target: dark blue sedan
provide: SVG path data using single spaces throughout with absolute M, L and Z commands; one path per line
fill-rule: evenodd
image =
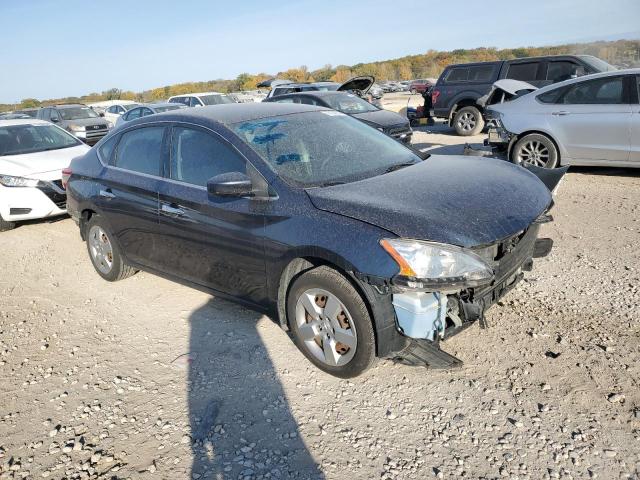
M 551 192 L 533 173 L 507 162 L 469 157 L 419 155 L 388 136 L 351 117 L 329 109 L 297 104 L 256 103 L 207 107 L 168 112 L 134 120 L 113 131 L 84 156 L 74 160 L 64 174 L 68 195 L 68 211 L 78 224 L 95 269 L 106 281 L 120 280 L 142 269 L 204 289 L 270 314 L 289 333 L 305 356 L 321 369 L 341 378 L 361 374 L 378 357 L 396 358 L 412 364 L 448 367 L 461 361 L 439 349 L 439 340 L 450 336 L 483 319 L 484 311 L 517 283 L 532 266 L 532 258 L 548 254 L 552 241 L 538 238 L 539 224 L 550 219 L 547 213 L 552 204 Z

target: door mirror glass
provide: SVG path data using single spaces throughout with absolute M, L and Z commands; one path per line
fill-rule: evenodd
M 208 180 L 207 185 L 207 190 L 210 195 L 220 196 L 243 197 L 251 195 L 252 191 L 252 183 L 250 179 L 246 174 L 239 172 L 230 172 L 217 175 Z

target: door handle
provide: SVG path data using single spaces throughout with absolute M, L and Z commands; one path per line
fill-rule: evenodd
M 561 116 L 569 115 L 571 113 L 567 111 L 555 111 L 557 112 L 552 112 L 552 115 Z
M 112 193 L 110 189 L 106 189 L 108 190 L 100 190 L 99 192 L 99 196 L 102 197 L 109 199 L 111 199 L 116 197 L 116 195 Z
M 185 212 L 184 211 L 183 209 L 166 204 L 162 204 L 161 207 L 161 212 L 169 216 L 177 217 L 179 216 L 183 216 Z

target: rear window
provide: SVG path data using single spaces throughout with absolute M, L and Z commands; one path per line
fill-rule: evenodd
M 493 76 L 495 67 L 492 65 L 476 65 L 478 66 L 460 67 L 455 67 L 450 70 L 445 79 L 446 83 L 463 82 L 490 82 Z

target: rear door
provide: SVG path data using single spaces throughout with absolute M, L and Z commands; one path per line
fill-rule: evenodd
M 217 133 L 193 126 L 177 125 L 172 128 L 170 154 L 165 170 L 166 179 L 160 189 L 160 222 L 163 239 L 162 244 L 163 269 L 168 273 L 236 297 L 257 303 L 264 300 L 266 293 L 266 279 L 263 241 L 264 217 L 260 203 L 248 198 L 213 197 L 208 194 L 206 186 L 208 179 L 219 174 L 233 172 L 247 172 L 248 165 L 243 156 Z
M 632 110 L 629 98 L 628 82 L 631 76 L 608 76 L 601 78 L 577 82 L 563 89 L 563 92 L 553 105 L 549 106 L 548 122 L 551 130 L 566 151 L 566 156 L 577 161 L 573 163 L 600 161 L 609 162 L 625 162 L 629 160 L 631 115 Z
M 167 129 L 163 124 L 139 127 L 124 132 L 101 146 L 99 152 L 103 161 L 110 163 L 102 179 L 102 183 L 96 202 L 98 208 L 105 216 L 127 258 L 139 264 L 155 268 L 159 260 L 158 225 L 158 190 L 161 180 L 162 159 L 165 151 L 165 136 Z

